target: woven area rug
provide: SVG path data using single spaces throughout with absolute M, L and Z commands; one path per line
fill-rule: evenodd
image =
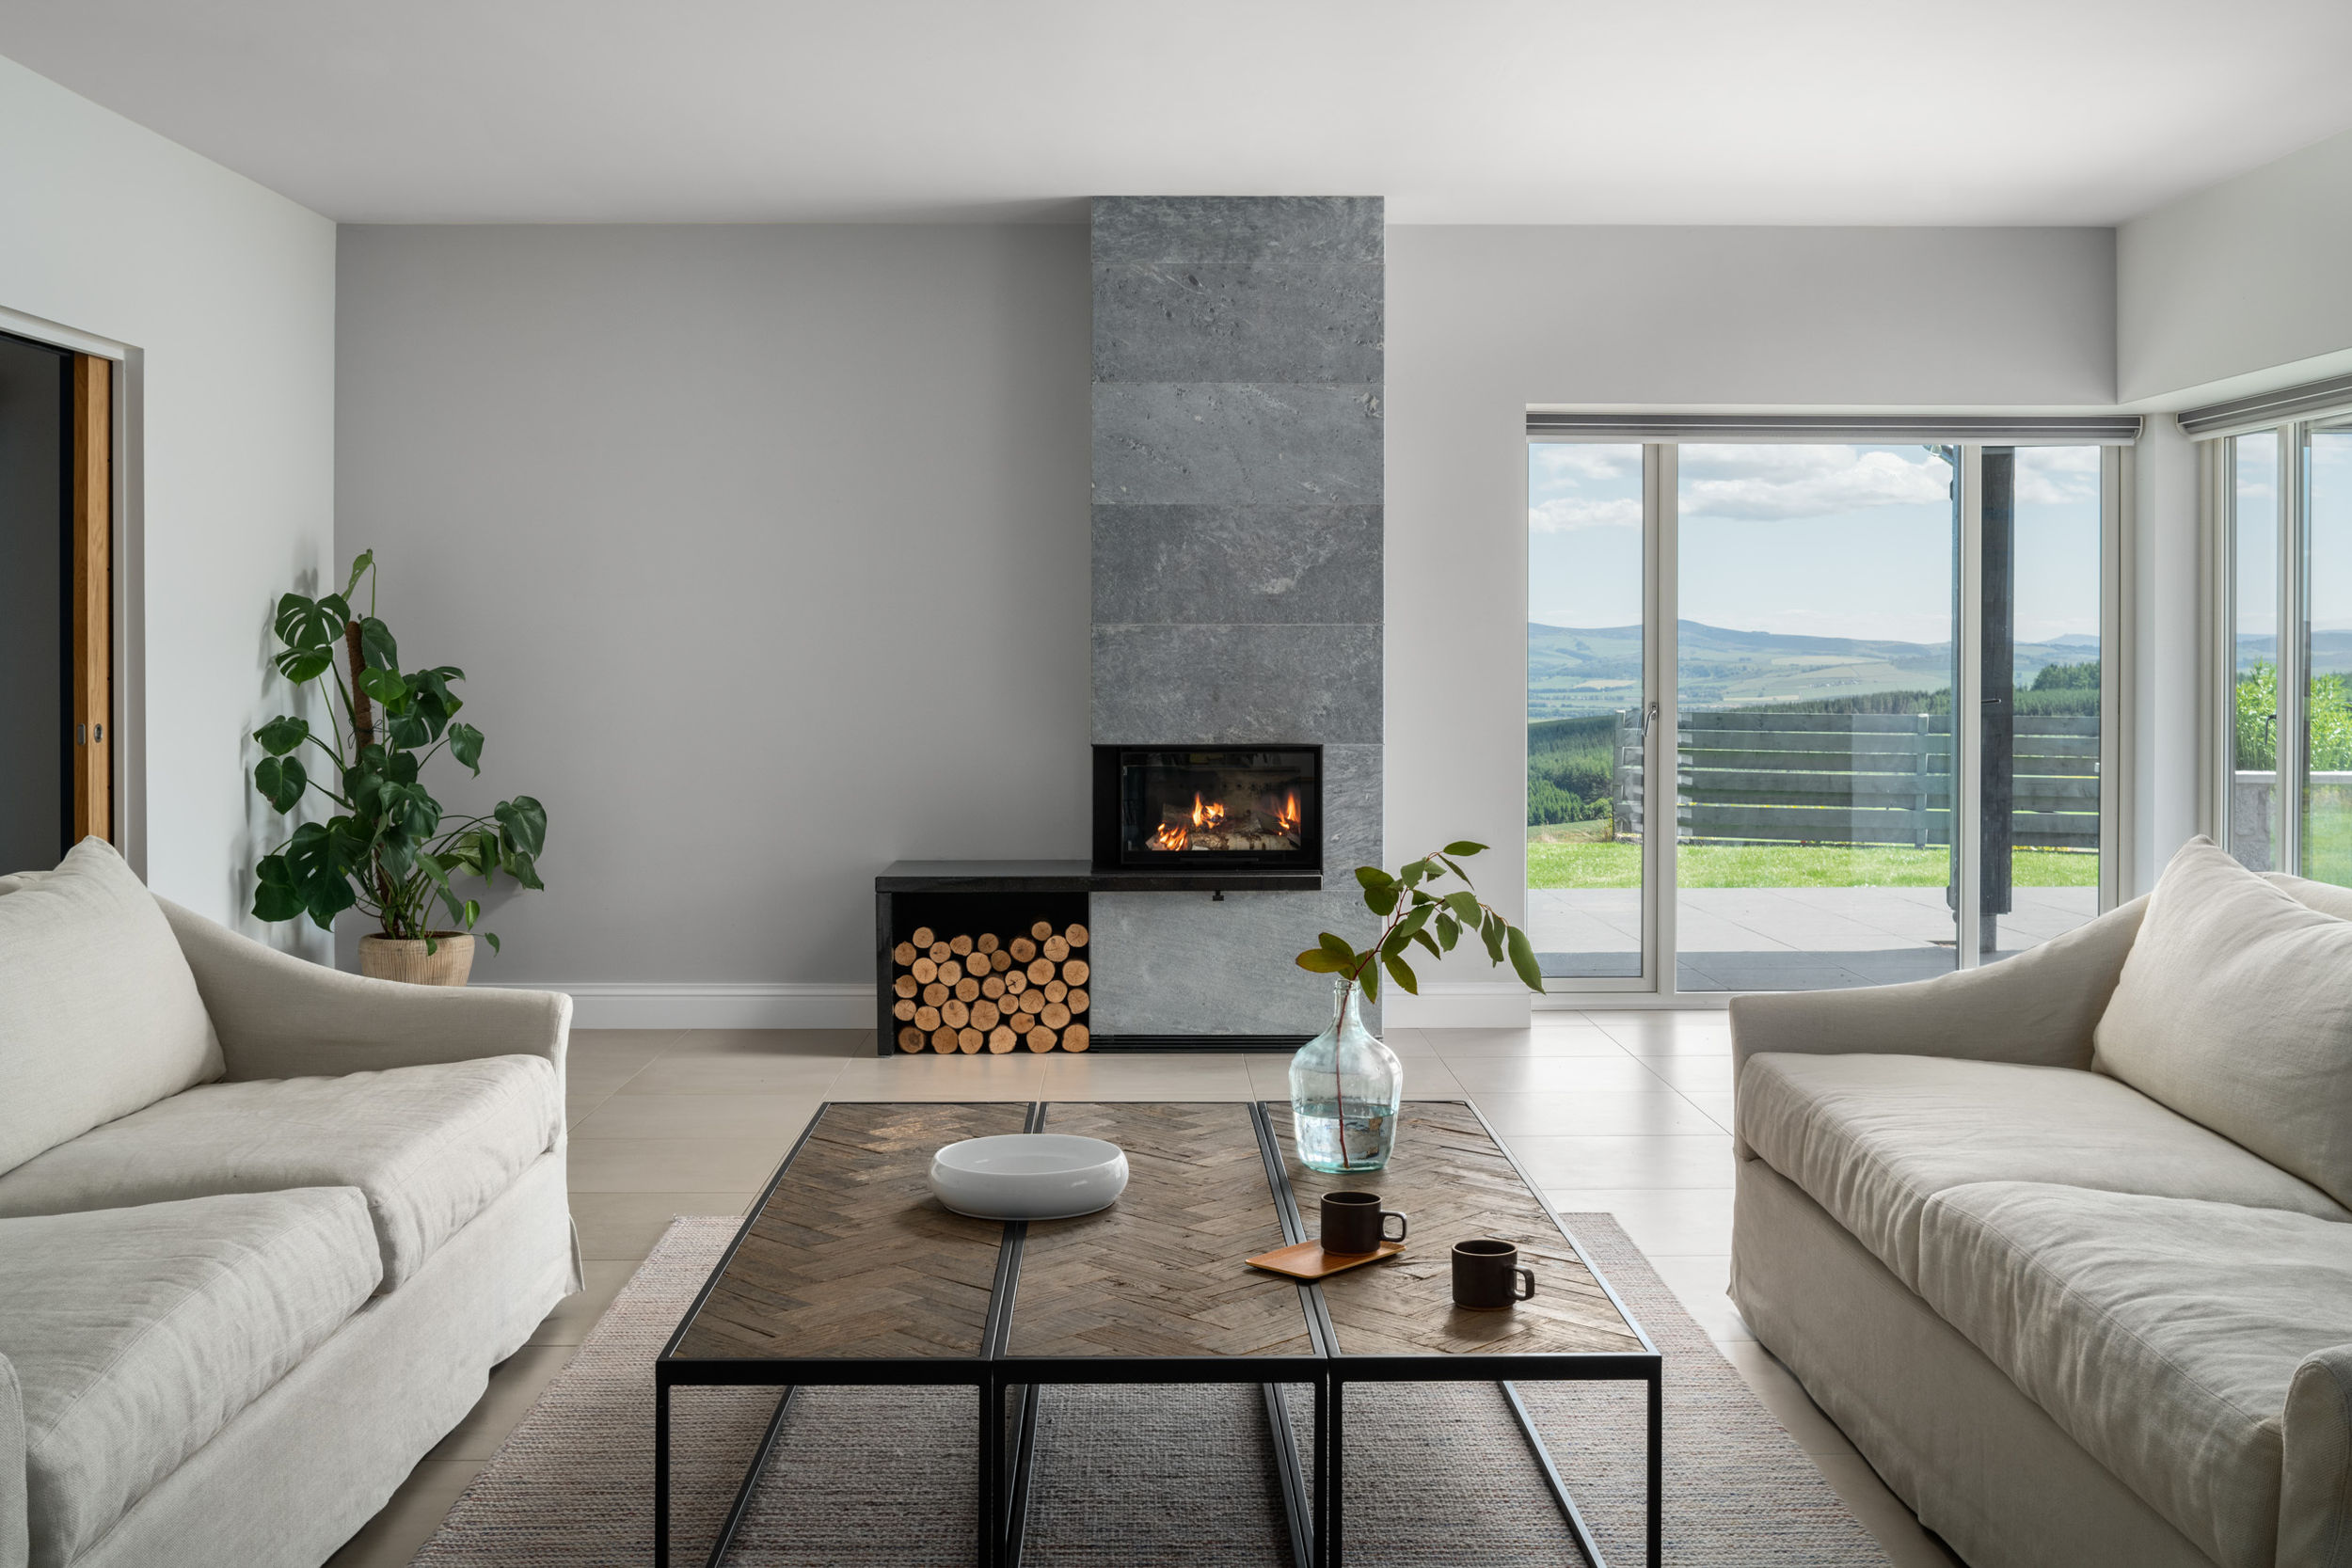
M 415 1561 L 422 1568 L 638 1568 L 651 1561 L 651 1361 L 725 1246 L 734 1219 L 678 1219 L 567 1366 L 466 1492 Z M 1025 1562 L 1041 1568 L 1284 1565 L 1290 1558 L 1263 1399 L 1256 1386 L 1047 1388 L 1041 1421 Z M 1674 1565 L 1884 1568 L 1886 1558 L 1608 1215 L 1571 1214 L 1565 1225 L 1666 1356 L 1665 1560 Z M 973 1560 L 977 1402 L 969 1389 L 807 1389 L 797 1398 L 727 1563 L 742 1568 L 815 1564 L 963 1568 Z M 1356 1386 L 1347 1403 L 1346 1555 L 1355 1566 L 1572 1564 L 1581 1560 L 1494 1385 Z M 1643 1561 L 1643 1402 L 1638 1385 L 1518 1384 L 1569 1488 L 1612 1564 Z M 762 1390 L 685 1389 L 674 1396 L 674 1560 L 699 1568 L 775 1400 Z M 1301 1451 L 1309 1449 L 1304 1389 L 1295 1401 Z

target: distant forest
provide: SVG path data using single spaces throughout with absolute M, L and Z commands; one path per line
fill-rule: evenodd
M 1530 722 L 1528 732 L 1528 825 L 1532 827 L 1577 822 L 1608 816 L 1613 780 L 1613 736 L 1618 721 L 1615 713 Z M 2038 671 L 2030 686 L 2015 693 L 2019 713 L 2058 716 L 2094 716 L 2099 712 L 2100 663 L 2096 660 L 2046 666 Z M 1885 691 L 1741 707 L 1741 711 L 1824 714 L 1934 714 L 1950 712 L 1949 689 L 1931 690 Z

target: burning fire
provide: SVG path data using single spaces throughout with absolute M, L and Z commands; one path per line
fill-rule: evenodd
M 1216 828 L 1222 826 L 1226 814 L 1226 808 L 1221 802 L 1204 805 L 1201 795 L 1196 793 L 1191 817 L 1193 826 L 1199 828 Z
M 1187 847 L 1189 834 L 1181 824 L 1163 824 L 1154 833 L 1150 844 L 1151 848 L 1161 850 L 1182 850 Z
M 1278 826 L 1285 832 L 1296 831 L 1300 825 L 1299 810 L 1295 791 L 1290 791 L 1287 796 L 1285 804 L 1277 818 Z

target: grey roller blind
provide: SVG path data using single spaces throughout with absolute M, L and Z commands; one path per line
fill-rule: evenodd
M 2138 439 L 2142 421 L 2138 416 L 2000 417 L 1614 414 L 1529 410 L 1527 434 L 1579 439 L 1656 442 L 1761 441 L 1948 442 L 1997 445 L 2024 444 L 2128 445 Z
M 2352 408 L 2352 375 L 2212 404 L 2181 413 L 2178 420 L 2185 433 L 2196 438 L 2265 428 L 2314 415 Z

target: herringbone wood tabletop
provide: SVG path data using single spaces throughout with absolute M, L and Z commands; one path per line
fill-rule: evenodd
M 1091 1216 L 1031 1224 L 1024 1251 L 1008 1350 L 1013 1354 L 1045 1356 L 1313 1355 L 1313 1345 L 1296 1285 L 1243 1264 L 1242 1259 L 1283 1244 L 1279 1213 L 1247 1103 L 1055 1103 L 1048 1108 L 1046 1131 L 1104 1138 L 1127 1151 L 1131 1181 L 1116 1205 Z
M 775 1356 L 977 1357 L 1004 1228 L 1001 1224 L 961 1217 L 941 1207 L 929 1190 L 930 1157 L 939 1147 L 966 1138 L 1023 1132 L 1026 1104 L 833 1104 L 827 1107 L 680 1341 L 677 1355 L 689 1359 Z
M 1322 1194 L 1342 1189 L 1377 1192 L 1385 1209 L 1406 1212 L 1411 1224 L 1407 1246 L 1398 1259 L 1328 1277 L 1320 1284 L 1343 1355 L 1643 1352 L 1639 1338 L 1470 1108 L 1458 1101 L 1407 1101 L 1403 1110 L 1392 1161 L 1385 1170 L 1343 1178 L 1311 1171 L 1297 1161 L 1287 1103 L 1267 1103 L 1307 1233 L 1315 1235 Z M 1491 1236 L 1515 1243 L 1536 1279 L 1536 1297 L 1506 1310 L 1464 1311 L 1451 1304 L 1451 1250 L 1455 1242 Z

